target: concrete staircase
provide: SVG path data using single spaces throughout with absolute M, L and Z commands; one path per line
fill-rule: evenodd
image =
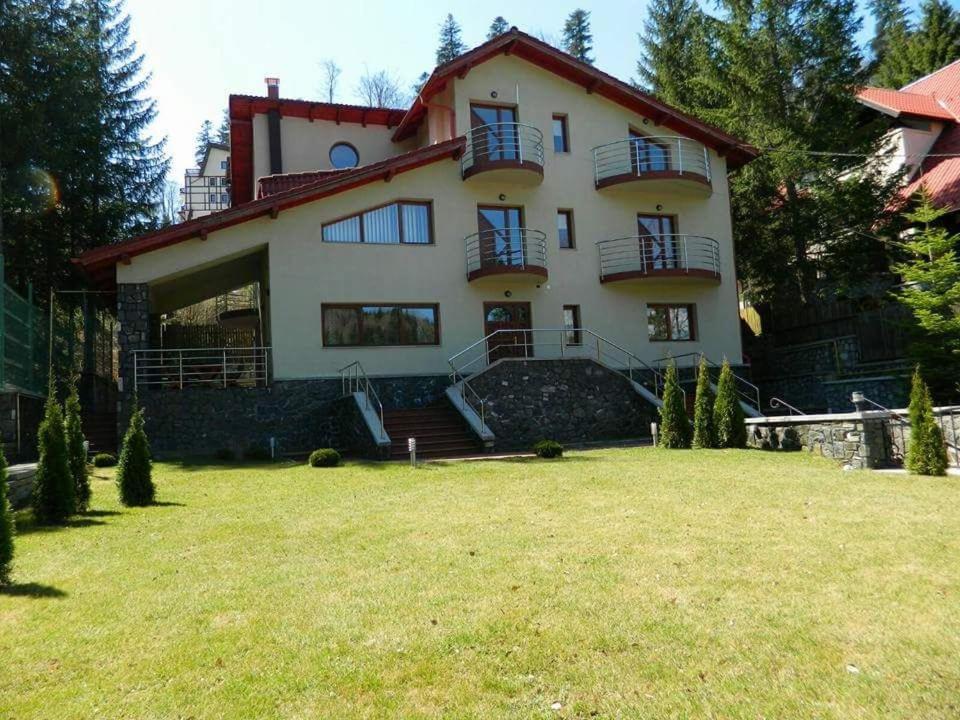
M 417 457 L 426 459 L 472 455 L 483 453 L 483 448 L 478 438 L 467 428 L 461 415 L 445 401 L 426 408 L 384 411 L 384 423 L 385 429 L 391 440 L 390 459 L 405 459 L 409 457 L 408 438 L 413 437 L 417 439 Z

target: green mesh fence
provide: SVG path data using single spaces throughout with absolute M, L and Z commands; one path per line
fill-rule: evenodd
M 0 300 L 2 304 L 0 336 L 3 347 L 3 361 L 0 367 L 0 384 L 4 388 L 42 395 L 46 394 L 49 338 L 49 316 L 33 304 L 31 294 L 25 298 L 4 283 Z

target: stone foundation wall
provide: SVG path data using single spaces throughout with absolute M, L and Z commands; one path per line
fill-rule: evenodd
M 503 360 L 469 382 L 471 386 L 485 401 L 486 422 L 494 433 L 496 450 L 528 449 L 539 439 L 551 439 L 566 443 L 648 437 L 651 423 L 657 415 L 655 408 L 640 397 L 624 377 L 590 360 Z

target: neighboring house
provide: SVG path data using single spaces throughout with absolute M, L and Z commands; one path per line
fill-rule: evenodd
M 322 444 L 351 445 L 363 427 L 380 437 L 378 400 L 382 400 L 395 450 L 422 425 L 441 424 L 445 392 L 479 438 L 507 449 L 547 435 L 566 440 L 648 434 L 667 356 L 692 364 L 697 354 L 742 363 L 727 173 L 756 157 L 753 148 L 526 34 L 514 29 L 435 69 L 410 109 L 386 109 L 282 99 L 273 80 L 266 97 L 230 96 L 232 205 L 231 209 L 83 254 L 77 261 L 98 286 L 117 289 L 123 397 L 138 388 L 156 450 L 188 452 L 275 441 L 284 452 L 303 451 Z M 164 313 L 258 282 L 263 347 L 181 349 L 158 347 L 151 328 Z M 456 441 L 433 439 L 435 451 L 467 449 Z M 358 409 L 337 399 L 359 384 Z M 434 405 L 420 417 L 412 409 Z
M 887 163 L 891 173 L 905 169 L 905 184 L 901 194 L 908 198 L 924 187 L 936 206 L 960 210 L 960 59 L 898 90 L 867 87 L 858 92 L 858 100 L 864 105 L 890 118 L 888 138 L 892 153 Z M 958 220 L 955 214 L 951 222 L 956 227 Z
M 230 151 L 229 144 L 211 143 L 207 146 L 203 159 L 198 168 L 188 169 L 185 174 L 183 187 L 181 188 L 182 204 L 180 211 L 181 222 L 202 217 L 226 209 L 230 207 L 230 181 L 228 175 Z

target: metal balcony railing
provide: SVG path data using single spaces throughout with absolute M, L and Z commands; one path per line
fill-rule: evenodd
M 480 274 L 496 274 L 501 271 L 505 273 L 528 270 L 542 275 L 546 270 L 546 235 L 542 231 L 526 228 L 504 228 L 479 231 L 465 238 L 466 266 L 468 279 Z
M 648 177 L 657 177 L 665 174 L 688 175 L 695 179 L 703 178 L 708 184 L 711 180 L 710 154 L 704 145 L 696 141 L 676 136 L 646 136 L 621 139 L 593 148 L 595 171 L 595 179 L 597 187 Z
M 137 389 L 156 387 L 166 389 L 183 389 L 189 387 L 255 387 L 269 384 L 270 347 L 224 347 L 220 348 L 191 348 L 134 350 L 134 384 Z
M 543 136 L 539 129 L 530 125 L 512 122 L 501 122 L 471 128 L 466 135 L 466 147 L 461 159 L 462 178 L 483 170 L 516 165 L 529 165 L 532 170 L 541 171 L 544 159 Z
M 342 388 L 342 396 L 349 396 L 356 392 L 362 393 L 364 397 L 365 409 L 371 411 L 375 408 L 379 423 L 379 427 L 377 441 L 386 441 L 388 437 L 385 431 L 383 405 L 375 388 L 369 379 L 359 361 L 355 361 L 339 370 Z
M 599 241 L 597 245 L 600 259 L 601 281 L 620 278 L 676 274 L 690 274 L 720 277 L 719 242 L 709 237 L 682 234 L 667 234 L 657 236 L 631 236 Z

